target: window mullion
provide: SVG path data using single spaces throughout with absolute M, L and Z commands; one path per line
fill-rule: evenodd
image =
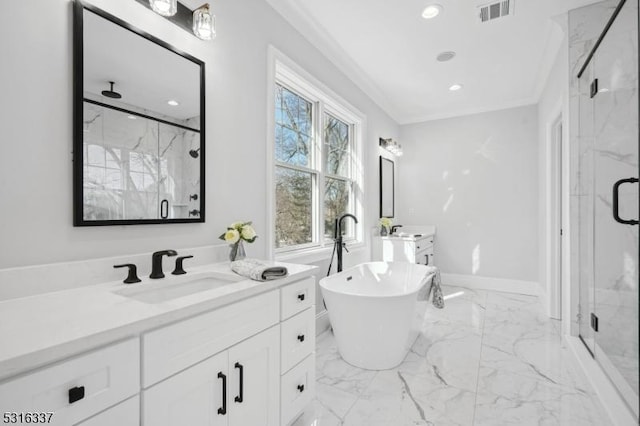
M 314 135 L 313 140 L 315 157 L 314 160 L 314 166 L 317 172 L 315 192 L 316 197 L 313 211 L 315 216 L 314 221 L 316 241 L 322 246 L 324 245 L 324 186 L 325 186 L 323 169 L 324 159 L 324 153 L 322 141 L 324 137 L 323 127 L 324 105 L 320 102 L 315 103 L 316 113 L 313 118 L 314 120 Z

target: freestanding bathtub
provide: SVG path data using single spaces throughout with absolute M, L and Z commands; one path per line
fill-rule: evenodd
M 320 285 L 340 354 L 345 361 L 357 367 L 373 370 L 381 370 L 393 368 L 402 362 L 418 335 L 419 321 L 427 305 L 426 301 L 418 301 L 418 294 L 431 275 L 434 269 L 422 265 L 403 262 L 372 262 L 361 264 L 320 280 Z

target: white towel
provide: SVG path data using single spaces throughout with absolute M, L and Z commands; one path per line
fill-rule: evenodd
M 257 281 L 263 281 L 272 280 L 285 277 L 288 275 L 288 271 L 286 267 L 280 266 L 270 266 L 256 259 L 247 258 L 231 262 L 231 269 L 236 273 L 242 276 L 244 276 Z
M 431 295 L 431 301 L 434 307 L 440 309 L 444 308 L 444 301 L 441 286 L 441 278 L 439 268 L 431 266 L 428 266 L 429 270 L 426 275 L 425 281 L 427 281 L 418 294 L 418 300 L 422 300 L 427 301 Z

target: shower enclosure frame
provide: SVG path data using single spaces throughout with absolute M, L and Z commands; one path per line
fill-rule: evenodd
M 595 250 L 594 248 L 593 277 L 593 311 L 589 318 L 593 336 L 593 342 L 588 342 L 579 328 L 578 336 L 590 354 L 598 363 L 604 372 L 612 382 L 625 401 L 630 405 L 634 403 L 629 398 L 624 396 L 622 391 L 616 382 L 609 373 L 617 367 L 609 359 L 605 350 L 599 348 L 597 335 L 599 327 L 598 318 L 595 314 L 599 311 L 595 292 L 597 288 L 596 264 Z M 626 4 L 635 1 L 637 6 L 640 1 L 636 0 L 620 0 L 614 11 L 585 60 L 576 77 L 578 81 L 588 69 L 599 48 Z M 618 213 L 618 189 L 624 183 L 638 184 L 637 177 L 617 180 L 614 184 L 612 190 L 612 200 L 611 209 L 614 220 L 621 225 L 638 226 L 638 218 L 640 218 L 640 191 L 635 209 L 637 216 L 631 220 L 622 220 Z M 635 22 L 636 52 L 635 62 L 636 82 L 635 90 L 638 91 L 638 73 L 640 73 L 640 24 L 640 16 L 636 10 Z M 635 129 L 636 149 L 636 159 L 635 170 L 636 176 L 640 176 L 640 163 L 637 158 L 640 153 L 640 130 L 637 124 Z M 638 419 L 640 408 L 640 393 L 635 387 L 635 407 L 630 407 Z M 590 96 L 592 100 L 599 92 L 597 77 L 590 85 Z M 637 97 L 635 106 L 636 122 L 640 124 L 640 97 Z M 582 300 L 582 292 L 587 290 L 580 279 L 578 283 L 577 290 L 580 295 L 579 299 Z M 594 239 L 596 234 L 596 210 L 594 206 L 593 215 L 593 233 Z M 636 374 L 640 369 L 640 357 L 635 356 Z M 579 318 L 585 310 L 585 306 L 578 307 L 579 323 L 584 319 Z M 640 291 L 636 291 L 636 310 L 640 303 Z M 640 243 L 636 237 L 636 256 L 640 251 Z M 592 179 L 594 187 L 597 175 L 594 166 Z M 636 346 L 640 340 L 640 325 L 636 337 Z M 636 289 L 640 284 L 636 275 Z M 636 269 L 639 261 L 636 257 Z M 582 119 L 582 110 L 579 115 Z M 609 364 L 605 369 L 604 364 Z M 581 215 L 579 221 L 583 220 Z M 635 319 L 640 322 L 640 318 Z

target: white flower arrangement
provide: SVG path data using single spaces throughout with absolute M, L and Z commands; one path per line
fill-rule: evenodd
M 255 230 L 252 226 L 252 222 L 251 221 L 247 222 L 235 222 L 231 224 L 223 234 L 219 236 L 219 239 L 223 240 L 230 244 L 236 244 L 241 240 L 249 243 L 253 243 L 257 237 Z
M 379 219 L 379 223 L 381 227 L 382 226 L 388 229 L 392 226 L 392 219 L 387 217 L 383 217 Z

